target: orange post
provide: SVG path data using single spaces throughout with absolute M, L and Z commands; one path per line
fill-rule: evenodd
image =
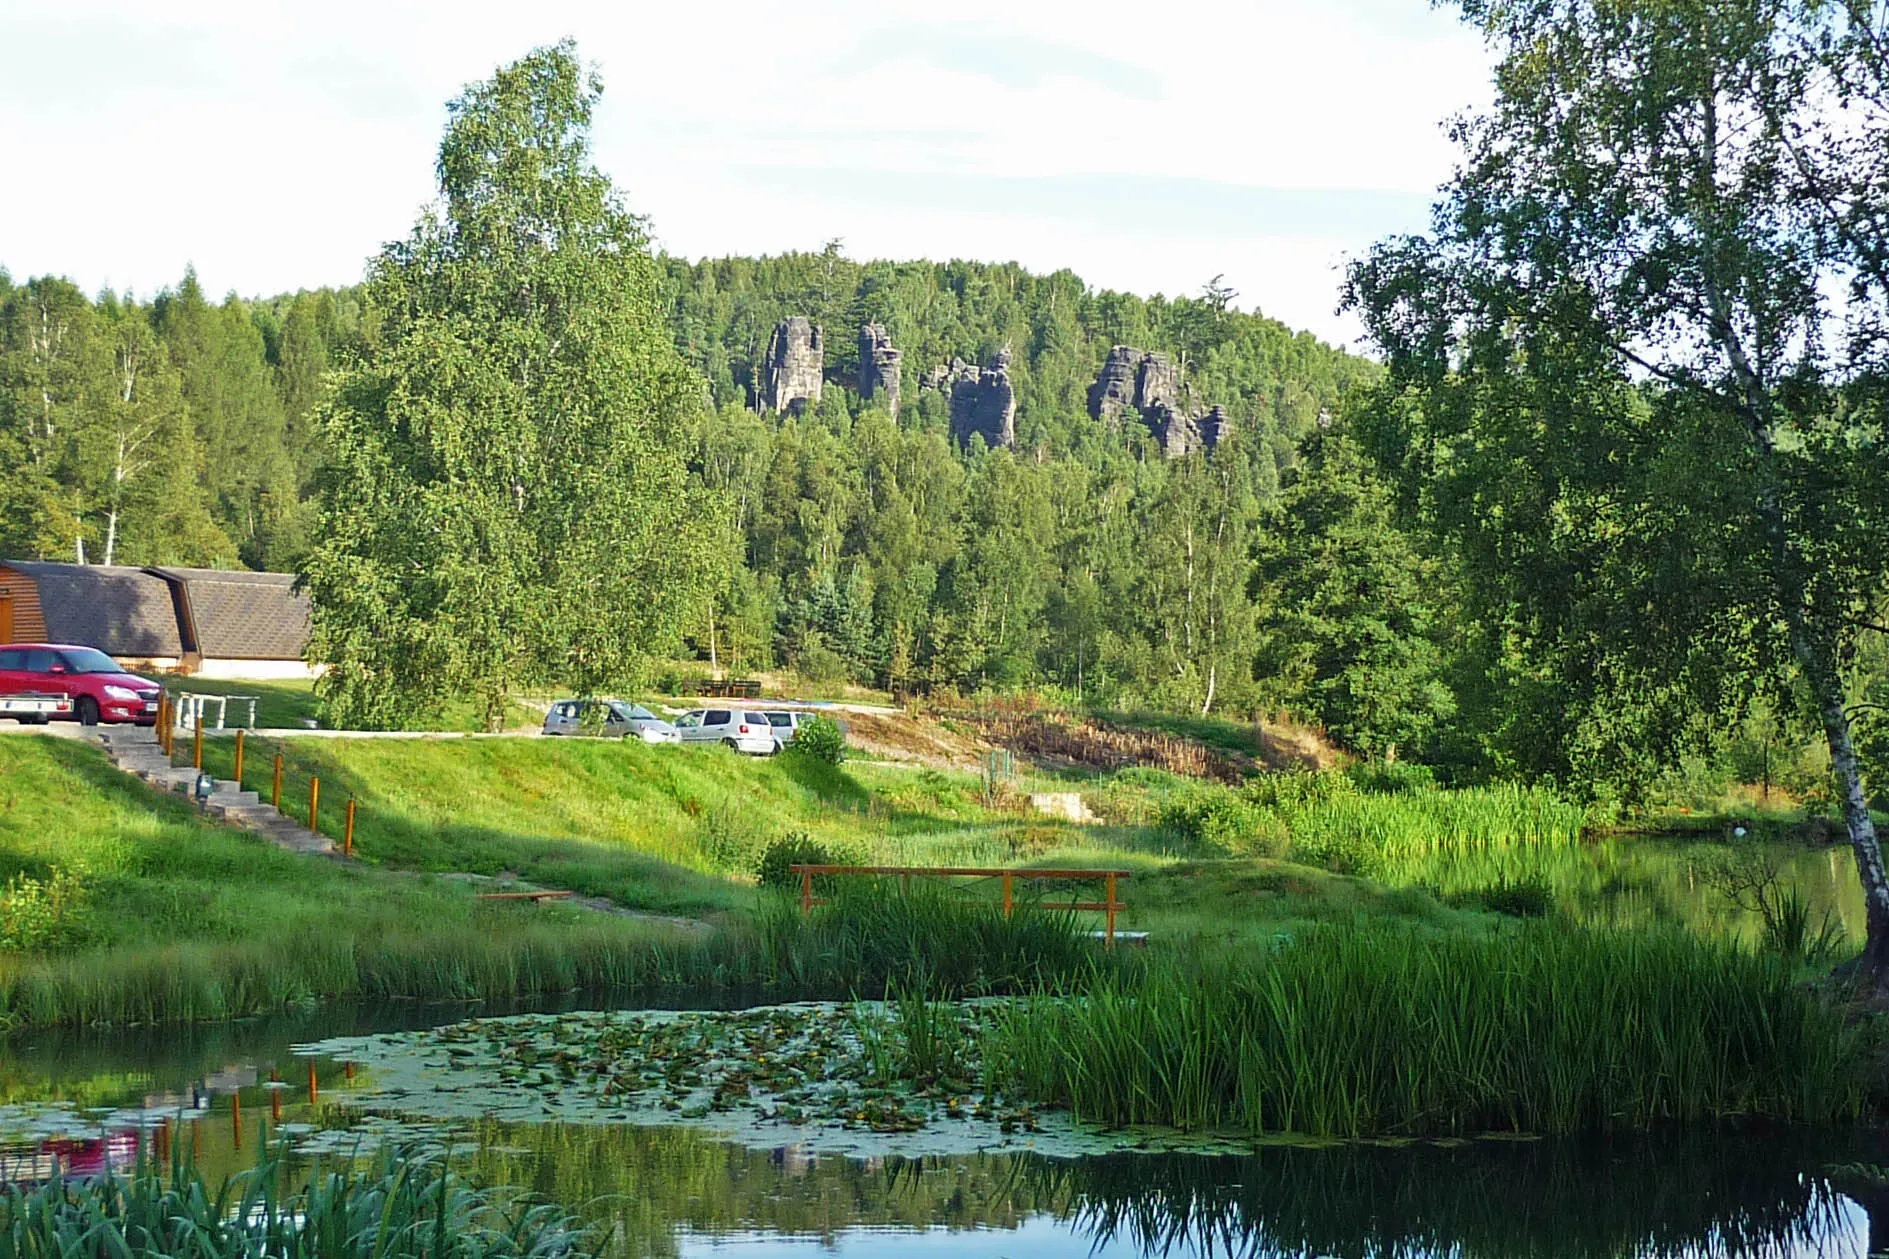
M 312 831 L 318 831 L 319 783 L 319 777 L 311 777 L 308 810 L 308 828 Z
M 813 878 L 811 871 L 803 871 L 802 878 L 802 895 L 801 899 L 803 915 L 810 915 L 813 904 L 812 882 Z
M 1014 900 L 1013 891 L 1013 875 L 1007 871 L 1003 874 L 1002 883 L 1003 911 L 1006 919 L 1012 916 Z
M 244 774 L 245 746 L 246 731 L 239 729 L 236 735 L 233 772 L 232 776 L 236 783 L 238 790 L 241 790 Z
M 278 752 L 274 756 L 272 805 L 279 810 L 281 806 L 282 776 L 284 759 L 282 753 Z
M 356 810 L 356 801 L 351 797 L 347 803 L 345 819 L 343 850 L 344 858 L 351 858 L 353 845 Z
M 168 1115 L 161 1119 L 156 1133 L 157 1157 L 160 1162 L 169 1162 L 171 1151 L 172 1121 Z
M 1105 946 L 1111 948 L 1114 942 L 1116 917 L 1119 904 L 1117 897 L 1117 874 L 1111 873 L 1106 876 L 1105 910 L 1106 922 Z
M 282 1088 L 272 1086 L 270 1090 L 271 1100 L 272 1122 L 279 1127 L 282 1119 Z M 270 1073 L 270 1083 L 274 1085 L 279 1084 L 279 1074 L 273 1068 Z
M 242 1111 L 241 1113 L 240 1091 L 232 1093 L 232 1128 L 235 1149 L 241 1149 L 243 1142 Z
M 203 736 L 201 714 L 199 713 L 194 728 L 194 740 L 193 767 L 200 771 L 202 767 Z
M 158 705 L 158 711 L 154 731 L 157 744 L 160 749 L 168 753 L 169 749 L 166 740 L 166 734 L 168 699 L 168 692 L 161 690 Z
M 308 1099 L 311 1105 L 318 1101 L 319 1095 L 317 1068 L 315 1061 L 311 1058 L 308 1062 Z
M 192 1155 L 193 1160 L 200 1160 L 202 1153 L 202 1124 L 196 1119 L 190 1120 Z

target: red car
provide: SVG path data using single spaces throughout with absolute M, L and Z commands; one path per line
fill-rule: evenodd
M 160 689 L 157 684 L 124 671 L 109 655 L 89 647 L 51 644 L 0 644 L 0 695 L 42 693 L 70 695 L 74 704 L 70 714 L 58 713 L 56 719 L 78 719 L 82 724 L 117 723 L 156 724 Z M 46 716 L 21 718 L 27 722 L 44 723 Z

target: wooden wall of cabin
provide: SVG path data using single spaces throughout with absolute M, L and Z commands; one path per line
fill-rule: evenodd
M 0 642 L 23 642 L 44 641 L 48 635 L 35 582 L 32 578 L 0 564 Z

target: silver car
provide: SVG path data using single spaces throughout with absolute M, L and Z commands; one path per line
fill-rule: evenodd
M 676 727 L 643 707 L 618 700 L 587 701 L 569 700 L 554 703 L 547 714 L 544 734 L 569 736 L 595 734 L 604 737 L 636 737 L 649 744 L 680 743 L 681 737 Z M 592 703 L 602 706 L 602 723 L 585 723 Z
M 800 725 L 809 720 L 812 714 L 793 710 L 767 710 L 763 713 L 770 723 L 777 750 L 783 750 L 797 735 Z
M 762 711 L 716 707 L 692 710 L 678 718 L 676 725 L 685 743 L 717 743 L 740 752 L 756 755 L 771 755 L 778 750 L 772 725 Z

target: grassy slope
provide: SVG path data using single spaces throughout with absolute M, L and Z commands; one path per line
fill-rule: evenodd
M 183 675 L 151 674 L 174 694 L 184 693 L 257 697 L 256 727 L 266 729 L 299 729 L 310 718 L 325 724 L 322 707 L 310 681 L 280 680 L 217 679 Z M 412 724 L 417 729 L 458 732 L 480 730 L 482 715 L 472 703 L 463 702 L 450 705 L 443 712 L 423 715 Z M 528 729 L 542 726 L 544 711 L 512 702 L 507 709 L 506 728 Z M 247 720 L 249 705 L 232 701 L 226 713 L 231 729 Z M 213 724 L 217 708 L 212 704 L 207 713 Z
M 80 872 L 83 906 L 48 951 L 0 954 L 0 1024 L 218 1018 L 254 1013 L 290 1002 L 337 995 L 487 996 L 626 980 L 677 941 L 671 931 L 560 907 L 481 902 L 462 884 L 285 854 L 242 832 L 202 823 L 182 798 L 154 792 L 112 768 L 99 750 L 77 742 L 25 736 L 0 740 L 0 888 L 19 877 L 44 880 L 56 869 Z

